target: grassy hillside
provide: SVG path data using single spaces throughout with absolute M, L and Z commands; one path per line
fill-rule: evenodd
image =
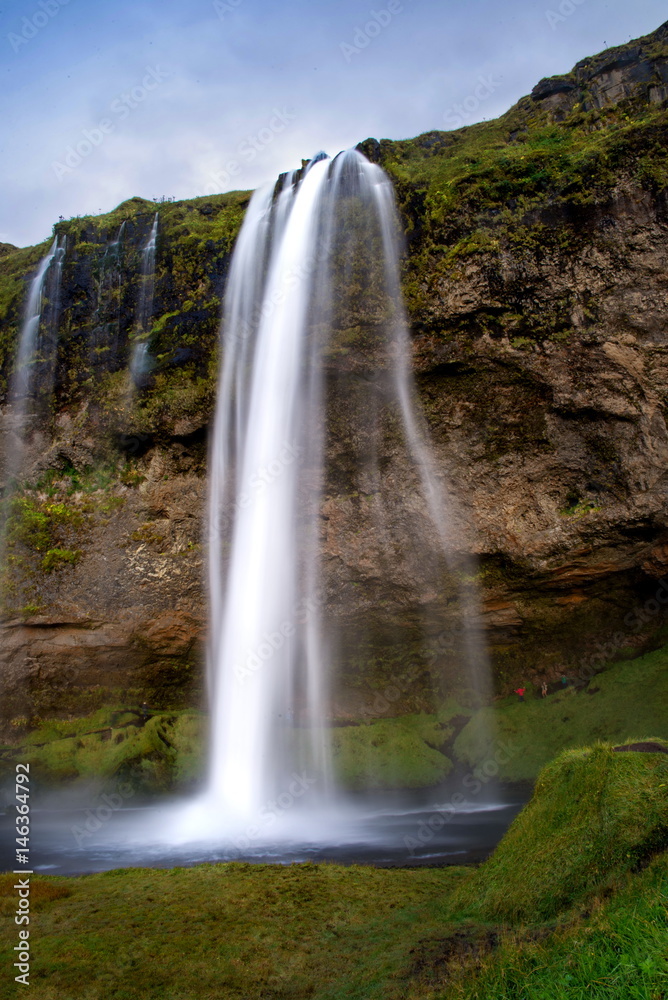
M 668 818 L 668 753 L 620 753 L 599 745 L 576 754 L 565 753 L 542 772 L 535 797 L 517 819 L 491 859 L 478 869 L 378 869 L 330 865 L 262 866 L 238 863 L 169 870 L 124 870 L 77 878 L 34 878 L 32 888 L 34 952 L 30 993 L 39 1000 L 151 1000 L 222 1000 L 454 1000 L 552 1000 L 563 997 L 602 1000 L 662 1000 L 668 980 L 666 933 Z M 16 995 L 7 978 L 16 933 L 9 919 L 2 932 L 0 998 Z M 13 913 L 13 875 L 2 876 L 3 913 Z

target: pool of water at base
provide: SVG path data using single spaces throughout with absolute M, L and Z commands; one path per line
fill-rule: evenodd
M 48 796 L 30 810 L 29 868 L 36 874 L 79 875 L 131 867 L 181 867 L 232 861 L 280 864 L 319 862 L 394 867 L 460 865 L 479 862 L 490 854 L 532 793 L 528 785 L 497 786 L 486 790 L 486 799 L 451 804 L 451 791 L 444 789 L 406 793 L 378 793 L 348 798 L 337 808 L 320 817 L 294 810 L 289 823 L 229 836 L 214 834 L 172 839 L 170 833 L 188 803 L 166 802 L 116 807 L 119 797 L 99 795 L 68 802 Z M 6 872 L 28 867 L 16 862 L 15 809 L 9 805 L 0 816 L 1 865 Z

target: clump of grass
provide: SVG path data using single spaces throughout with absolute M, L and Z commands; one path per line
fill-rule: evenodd
M 41 562 L 42 569 L 46 572 L 51 572 L 56 569 L 69 565 L 74 565 L 78 562 L 82 555 L 81 550 L 73 550 L 61 548 L 52 548 L 47 551 Z
M 7 522 L 7 540 L 10 547 L 16 543 L 20 543 L 35 552 L 42 553 L 54 547 L 54 543 L 62 533 L 62 529 L 75 529 L 81 526 L 83 518 L 81 511 L 62 502 L 41 501 L 29 495 L 21 495 L 13 498 L 10 504 L 10 510 Z
M 488 920 L 546 920 L 563 911 L 611 889 L 619 879 L 645 865 L 655 853 L 668 849 L 668 752 L 617 752 L 609 745 L 602 745 L 566 751 L 541 771 L 532 800 L 518 816 L 494 854 L 461 889 L 453 903 L 472 916 Z M 668 741 L 654 741 L 668 750 Z

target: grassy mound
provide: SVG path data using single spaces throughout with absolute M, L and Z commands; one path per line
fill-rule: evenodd
M 668 742 L 654 741 L 666 748 L 666 752 L 618 752 L 608 745 L 566 751 L 541 772 L 531 801 L 516 819 L 492 857 L 478 870 L 456 896 L 455 904 L 483 919 L 510 920 L 546 919 L 614 886 L 625 873 L 641 870 L 655 854 L 668 848 Z
M 494 929 L 475 927 L 477 938 L 468 924 L 459 925 L 467 930 L 468 950 L 453 951 L 451 943 L 457 931 L 448 938 L 426 943 L 437 953 L 445 954 L 445 961 L 427 964 L 420 977 L 420 985 L 412 986 L 404 995 L 413 1000 L 552 1000 L 663 1000 L 668 976 L 668 954 L 666 950 L 666 885 L 668 881 L 668 856 L 660 855 L 644 872 L 626 878 L 616 893 L 604 899 L 594 897 L 589 912 L 550 926 L 517 926 Z
M 626 741 L 630 731 L 652 733 L 668 739 L 668 719 L 665 708 L 668 703 L 668 646 L 635 659 L 617 662 L 593 679 L 587 687 L 579 690 L 569 687 L 544 699 L 537 696 L 520 704 L 515 696 L 476 712 L 454 743 L 455 758 L 468 766 L 493 758 L 498 741 L 513 747 L 513 753 L 500 769 L 501 780 L 533 780 L 544 765 L 564 749 L 585 746 L 598 740 L 619 743 Z

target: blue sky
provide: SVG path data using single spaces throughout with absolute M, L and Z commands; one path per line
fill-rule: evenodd
M 255 187 L 321 149 L 334 153 L 370 136 L 402 139 L 464 120 L 455 105 L 463 105 L 467 124 L 502 113 L 542 77 L 569 70 L 578 59 L 653 30 L 666 18 L 665 1 L 643 0 L 642 5 L 620 0 L 458 0 L 436 3 L 431 0 L 339 0 L 325 4 L 312 0 L 138 0 L 109 3 L 75 0 L 0 0 L 0 240 L 26 246 L 44 240 L 59 217 L 108 211 L 132 195 L 189 197 L 213 191 Z M 476 92 L 490 94 L 479 102 Z

